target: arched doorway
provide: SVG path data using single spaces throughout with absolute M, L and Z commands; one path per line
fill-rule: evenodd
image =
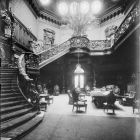
M 77 63 L 76 68 L 74 72 L 74 87 L 77 88 L 77 87 L 84 88 L 85 77 L 84 76 L 84 69 L 82 69 L 80 64 L 78 64 Z

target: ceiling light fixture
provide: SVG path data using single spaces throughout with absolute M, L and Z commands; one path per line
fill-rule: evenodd
M 44 5 L 45 5 L 45 6 L 50 4 L 51 0 L 40 0 L 41 4 Z
M 102 7 L 102 2 L 100 0 L 96 0 L 92 2 L 91 6 L 92 8 L 91 7 L 92 11 L 93 14 L 97 14 L 101 11 Z
M 102 0 L 95 0 L 92 2 L 91 2 L 87 0 L 73 0 L 69 2 L 65 0 L 60 1 L 57 6 L 58 11 L 60 15 L 61 16 L 63 21 L 74 31 L 73 36 L 81 36 L 86 35 L 85 33 L 87 25 L 88 25 L 96 21 L 98 21 L 98 18 L 96 18 L 97 14 L 101 11 L 102 7 Z

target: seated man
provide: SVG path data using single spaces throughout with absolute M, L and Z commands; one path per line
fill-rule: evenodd
M 74 102 L 81 101 L 86 101 L 84 100 L 79 97 L 81 90 L 80 92 L 80 88 L 75 88 L 72 93 L 73 99 Z

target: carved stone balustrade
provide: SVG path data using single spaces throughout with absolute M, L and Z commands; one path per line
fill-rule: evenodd
M 39 40 L 37 41 L 31 41 L 30 43 L 31 49 L 33 52 L 34 53 L 37 55 L 39 55 L 39 54 L 44 52 L 45 51 L 50 49 L 50 47 L 51 49 L 53 45 L 48 44 L 44 44 L 43 41 Z
M 32 53 L 27 53 L 25 54 L 25 58 L 26 68 L 30 69 L 28 68 L 38 69 L 39 65 L 39 56 L 36 55 Z
M 65 54 L 69 52 L 70 44 L 69 40 L 65 42 L 60 45 L 53 45 L 52 48 L 51 48 L 48 50 L 47 50 L 40 54 L 39 55 L 40 64 L 39 64 L 41 68 L 43 64 L 44 66 L 44 62 L 47 61 L 51 62 L 53 57 L 53 61 L 54 60 Z
M 111 48 L 112 46 L 111 45 L 111 41 L 109 40 L 91 40 L 89 44 L 90 51 L 103 51 Z

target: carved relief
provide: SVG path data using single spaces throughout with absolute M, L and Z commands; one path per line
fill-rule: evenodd
M 52 30 L 47 28 L 45 29 L 44 30 L 44 45 L 53 45 L 54 43 L 55 36 L 55 32 Z
M 113 25 L 108 27 L 105 29 L 105 35 L 107 40 L 111 40 L 110 39 L 115 33 L 117 29 L 117 26 Z
M 113 46 L 115 37 L 115 33 L 117 29 L 117 26 L 113 25 L 111 26 L 110 26 L 105 29 L 105 33 L 106 39 L 110 41 L 111 45 L 112 46 Z

